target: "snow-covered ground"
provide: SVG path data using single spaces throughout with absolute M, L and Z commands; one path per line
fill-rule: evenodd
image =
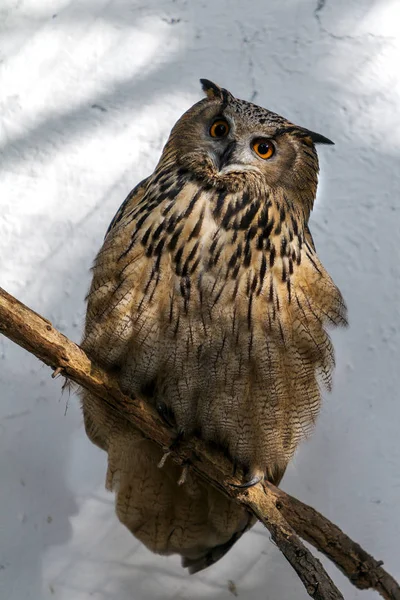
M 322 175 L 312 228 L 320 256 L 344 294 L 349 307 L 350 329 L 333 334 L 338 358 L 334 392 L 327 396 L 315 436 L 301 447 L 282 484 L 286 490 L 318 508 L 384 563 L 395 576 L 400 577 L 400 362 L 400 168 L 400 36 L 400 5 L 398 0 L 192 0 L 0 0 L 0 285 L 42 314 L 74 340 L 80 340 L 91 264 L 110 219 L 128 191 L 153 169 L 169 131 L 179 115 L 201 96 L 198 77 L 211 78 L 242 98 L 251 99 L 335 140 L 335 147 L 320 147 Z M 82 600 L 231 599 L 234 581 L 239 598 L 298 599 L 307 597 L 299 580 L 260 526 L 248 533 L 218 565 L 193 577 L 186 576 L 177 559 L 152 556 L 116 521 L 112 496 L 103 490 L 106 457 L 85 438 L 77 397 L 61 397 L 60 380 L 52 381 L 49 369 L 5 339 L 0 340 L 0 596 L 1 600 Z M 376 594 L 355 591 L 331 565 L 328 569 L 349 600 L 375 598 Z

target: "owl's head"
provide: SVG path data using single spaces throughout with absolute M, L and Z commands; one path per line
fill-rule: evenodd
M 315 147 L 316 143 L 333 144 L 330 140 L 319 134 L 295 125 L 284 118 L 268 110 L 248 102 L 236 98 L 228 91 L 207 80 L 201 79 L 202 87 L 206 94 L 206 98 L 197 103 L 182 116 L 173 128 L 166 150 L 173 150 L 175 160 L 193 176 L 207 185 L 233 190 L 237 190 L 252 181 L 259 187 L 282 188 L 285 192 L 291 188 L 300 192 L 305 192 L 314 198 L 316 190 L 318 170 L 318 159 Z

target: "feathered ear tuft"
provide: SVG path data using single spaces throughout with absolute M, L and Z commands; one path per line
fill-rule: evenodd
M 213 100 L 220 100 L 225 104 L 233 97 L 231 93 L 225 89 L 220 87 L 214 83 L 209 80 L 205 79 L 199 79 L 202 86 L 203 91 L 205 92 L 208 99 Z
M 200 79 L 200 82 L 202 86 L 203 91 L 204 91 L 209 99 L 222 99 L 222 89 L 217 85 L 209 80 L 205 79 Z
M 310 137 L 313 143 L 316 144 L 320 143 L 321 144 L 325 144 L 334 145 L 334 142 L 322 135 L 318 133 L 311 131 L 307 129 L 304 129 L 304 132 L 305 136 Z

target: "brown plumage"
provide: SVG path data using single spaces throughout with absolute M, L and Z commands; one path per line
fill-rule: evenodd
M 297 126 L 270 111 L 238 99 L 209 81 L 201 80 L 207 97 L 188 110 L 174 127 L 154 173 L 131 192 L 114 217 L 96 261 L 89 295 L 83 347 L 101 366 L 117 375 L 124 393 L 142 395 L 186 436 L 195 434 L 222 447 L 247 474 L 250 484 L 264 476 L 278 484 L 300 440 L 312 430 L 320 405 L 320 383 L 330 387 L 334 356 L 326 326 L 346 324 L 346 309 L 341 295 L 319 260 L 307 225 L 317 189 L 318 160 L 314 143 L 331 143 L 326 138 Z M 180 553 L 192 573 L 218 560 L 253 522 L 245 511 L 190 475 L 184 485 L 178 487 L 179 469 L 169 461 L 159 470 L 161 451 L 97 398 L 83 390 L 82 396 L 85 425 L 90 439 L 108 452 L 107 487 L 116 491 L 117 516 L 149 549 L 163 554 Z

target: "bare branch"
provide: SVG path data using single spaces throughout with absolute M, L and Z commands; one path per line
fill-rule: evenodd
M 382 568 L 383 561 L 377 561 L 355 542 L 348 537 L 340 528 L 331 522 L 313 508 L 304 504 L 295 498 L 285 493 L 266 481 L 265 486 L 275 498 L 276 507 L 300 536 L 329 558 L 358 589 L 374 589 L 379 592 L 381 596 L 387 600 L 400 600 L 400 588 L 395 579 Z
M 400 588 L 393 578 L 382 569 L 381 565 L 333 524 L 313 509 L 268 483 L 243 491 L 231 486 L 240 481 L 232 476 L 233 467 L 225 457 L 207 447 L 201 440 L 196 438 L 176 446 L 170 453 L 172 459 L 177 463 L 192 469 L 204 480 L 229 497 L 242 504 L 266 526 L 276 544 L 298 574 L 310 596 L 318 600 L 339 600 L 343 597 L 320 563 L 302 543 L 298 535 L 308 541 L 332 560 L 350 580 L 353 584 L 362 589 L 369 588 L 376 589 L 386 600 L 400 600 Z M 172 435 L 148 404 L 139 398 L 129 398 L 122 393 L 116 380 L 91 362 L 87 355 L 75 344 L 54 328 L 50 322 L 28 308 L 0 288 L 0 332 L 27 350 L 53 369 L 60 370 L 70 379 L 103 399 L 112 409 L 116 410 L 132 423 L 147 437 L 155 442 L 165 450 L 169 449 L 173 440 Z

